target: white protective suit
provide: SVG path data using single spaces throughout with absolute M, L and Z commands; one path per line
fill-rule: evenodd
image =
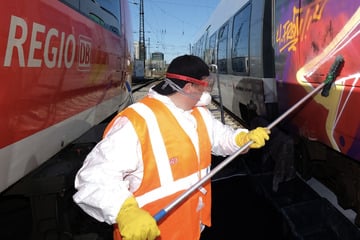
M 74 200 L 85 212 L 99 221 L 111 224 L 116 223 L 116 218 L 124 201 L 138 188 L 142 180 L 143 170 L 143 165 L 141 147 L 135 131 L 131 123 L 127 118 L 124 117 L 117 120 L 105 138 L 96 145 L 88 155 L 85 160 L 82 167 L 77 174 L 75 180 L 75 187 L 78 191 L 73 197 Z M 209 133 L 213 154 L 223 156 L 230 155 L 239 149 L 235 142 L 235 136 L 241 131 L 249 131 L 246 129 L 239 129 L 235 130 L 214 118 L 210 111 L 206 111 L 207 115 L 203 117 Z M 170 110 L 193 142 L 197 152 L 199 152 L 198 145 L 198 138 L 195 125 L 196 121 L 189 111 L 185 111 L 179 108 L 166 96 L 161 95 L 150 89 L 149 96 L 157 99 L 163 102 Z

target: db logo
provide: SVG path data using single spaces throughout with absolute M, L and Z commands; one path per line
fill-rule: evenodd
M 175 156 L 174 158 L 170 158 L 169 161 L 170 165 L 175 165 L 178 161 L 178 160 Z
M 84 36 L 80 35 L 79 38 L 79 66 L 79 70 L 86 70 L 90 69 L 91 63 L 91 39 L 88 38 Z

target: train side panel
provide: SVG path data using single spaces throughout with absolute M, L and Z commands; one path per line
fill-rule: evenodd
M 232 1 L 222 0 L 203 32 L 201 40 L 194 44 L 193 52 L 204 59 L 209 64 L 218 64 L 222 99 L 225 108 L 239 118 L 245 126 L 252 127 L 259 118 L 268 123 L 274 120 L 300 100 L 324 81 L 337 56 L 342 55 L 345 62 L 335 82 L 331 87 L 329 96 L 325 97 L 318 93 L 279 124 L 278 129 L 294 143 L 294 166 L 305 180 L 314 177 L 319 180 L 335 193 L 341 206 L 345 209 L 352 209 L 360 213 L 360 178 L 360 122 L 356 112 L 357 106 L 360 102 L 359 81 L 359 66 L 356 60 L 359 55 L 359 45 L 360 1 L 306 0 L 242 1 L 230 17 L 221 17 L 218 13 L 226 10 L 222 7 Z M 354 222 L 360 227 L 360 218 L 358 213 Z
M 123 15 L 128 14 L 127 3 L 123 5 L 124 1 L 111 1 L 118 8 L 114 12 L 107 11 L 90 1 L 72 1 L 72 6 L 66 1 L 62 2 L 54 0 L 44 1 L 16 1 L 6 1 L 2 8 L 0 19 L 3 26 L 0 30 L 1 81 L 0 96 L 0 107 L 2 114 L 0 121 L 0 130 L 1 134 L 0 145 L 0 192 L 37 167 L 89 129 L 109 116 L 127 103 L 128 95 L 124 84 L 126 79 L 130 79 L 131 52 L 127 37 L 129 25 Z
M 345 62 L 344 66 L 331 89 L 329 97 L 323 97 L 319 94 L 311 101 L 306 104 L 292 119 L 292 123 L 300 135 L 313 140 L 317 140 L 342 153 L 360 162 L 360 119 L 355 116 L 355 110 L 360 100 L 360 86 L 358 73 L 360 69 L 355 60 L 360 52 L 359 48 L 360 42 L 359 34 L 360 1 L 328 1 L 301 1 L 299 5 L 285 1 L 277 1 L 278 6 L 275 12 L 275 21 L 276 33 L 275 46 L 276 59 L 278 63 L 277 75 L 279 102 L 280 110 L 284 111 L 325 80 L 327 74 L 337 55 L 343 55 Z
M 360 100 L 359 66 L 356 60 L 359 55 L 359 45 L 360 1 L 335 1 L 331 0 L 290 2 L 281 0 L 275 1 L 274 28 L 274 44 L 276 64 L 276 75 L 279 111 L 283 112 L 302 98 L 325 80 L 331 65 L 339 55 L 343 56 L 344 64 L 335 82 L 331 87 L 328 98 L 319 93 L 309 101 L 287 121 L 286 129 L 300 138 L 299 147 L 302 151 L 297 160 L 297 169 L 306 180 L 313 176 L 319 180 L 336 194 L 338 203 L 345 209 L 353 209 L 357 214 L 355 218 L 356 225 L 360 227 L 360 192 L 359 188 L 360 182 L 358 177 L 360 173 L 360 120 L 356 113 Z

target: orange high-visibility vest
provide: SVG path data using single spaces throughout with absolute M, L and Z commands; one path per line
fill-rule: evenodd
M 194 108 L 192 113 L 196 120 L 197 124 L 197 132 L 199 140 L 199 157 L 191 140 L 170 111 L 163 103 L 158 100 L 149 97 L 145 97 L 140 104 L 135 104 L 121 112 L 116 117 L 126 116 L 132 123 L 140 141 L 144 168 L 143 180 L 138 190 L 133 193 L 141 207 L 149 212 L 153 216 L 165 207 L 191 186 L 208 173 L 211 161 L 211 145 L 207 130 L 199 108 Z M 167 214 L 167 216 L 158 223 L 162 235 L 158 239 L 164 240 L 179 239 L 198 240 L 200 237 L 200 222 L 209 226 L 211 225 L 211 186 L 209 180 L 201 189 L 192 193 L 181 203 Z M 115 121 L 114 119 L 105 130 L 105 136 Z

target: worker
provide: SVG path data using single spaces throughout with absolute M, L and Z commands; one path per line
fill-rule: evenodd
M 211 171 L 211 154 L 225 156 L 233 154 L 242 146 L 250 141 L 254 141 L 248 148 L 259 148 L 265 145 L 270 133 L 268 129 L 260 127 L 250 131 L 244 128 L 234 129 L 216 119 L 207 107 L 211 100 L 211 92 L 214 80 L 207 64 L 198 57 L 191 55 L 184 55 L 176 58 L 169 65 L 164 80 L 150 88 L 147 96 L 118 113 L 105 129 L 103 138 L 88 155 L 76 176 L 75 183 L 76 192 L 73 199 L 85 212 L 99 221 L 114 225 L 119 231 L 123 240 L 151 240 L 155 239 L 170 240 L 198 240 L 205 226 L 211 226 L 211 181 L 207 182 L 174 209 L 158 224 L 152 217 Z

